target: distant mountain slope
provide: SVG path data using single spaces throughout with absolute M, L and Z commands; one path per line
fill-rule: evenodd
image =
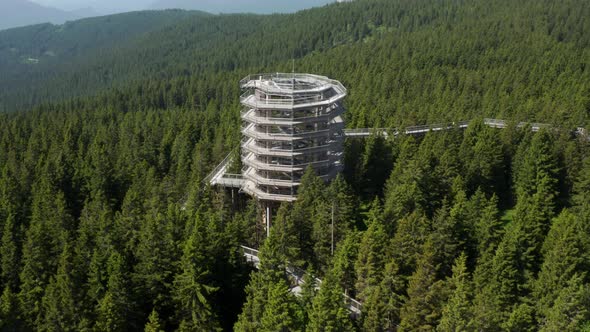
M 590 28 L 585 18 L 590 16 L 590 1 L 575 0 L 552 7 L 552 0 L 525 0 L 519 3 L 508 0 L 357 0 L 352 2 L 338 3 L 293 14 L 263 15 L 242 14 L 216 15 L 175 11 L 131 13 L 75 22 L 58 27 L 49 25 L 10 30 L 0 34 L 0 110 L 28 109 L 33 105 L 82 96 L 101 95 L 112 88 L 148 96 L 151 104 L 163 108 L 169 105 L 209 105 L 193 98 L 193 91 L 200 90 L 200 95 L 209 95 L 202 82 L 236 82 L 248 73 L 291 70 L 291 60 L 296 58 L 296 70 L 323 74 L 340 79 L 350 90 L 348 123 L 359 128 L 376 125 L 393 126 L 399 114 L 412 118 L 408 124 L 464 119 L 480 116 L 511 118 L 517 113 L 520 121 L 558 122 L 569 121 L 576 126 L 585 123 L 590 105 Z M 236 95 L 230 95 L 231 102 L 238 100 Z
M 29 25 L 49 22 L 59 24 L 69 20 L 81 18 L 75 14 L 49 7 L 45 7 L 27 0 L 2 0 L 0 3 L 0 30 L 16 27 Z
M 201 10 L 213 13 L 259 13 L 263 14 L 270 13 L 287 13 L 313 7 L 321 6 L 336 1 L 334 0 L 300 0 L 296 1 L 290 0 L 159 0 L 153 4 L 151 8 L 156 9 L 166 9 L 175 8 L 189 10 Z
M 170 25 L 174 25 L 188 17 L 203 17 L 211 15 L 203 12 L 174 10 L 133 12 L 85 19 L 69 22 L 63 25 L 56 25 L 46 24 L 30 26 L 0 32 L 0 63 L 9 61 L 18 62 L 23 57 L 38 58 L 42 63 L 58 58 L 64 60 L 72 56 L 76 56 L 103 48 L 110 48 L 125 41 Z

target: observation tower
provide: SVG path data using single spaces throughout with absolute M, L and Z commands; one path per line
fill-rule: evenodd
M 242 174 L 241 190 L 262 202 L 290 202 L 296 200 L 298 188 L 306 168 L 311 166 L 319 177 L 327 181 L 333 178 L 342 170 L 343 135 L 344 123 L 340 115 L 345 111 L 342 102 L 348 92 L 340 82 L 322 76 L 307 74 L 289 74 L 277 73 L 250 75 L 239 82 L 244 93 L 240 98 L 243 109 L 241 113 L 243 139 L 241 143 L 242 152 L 241 159 L 243 165 Z

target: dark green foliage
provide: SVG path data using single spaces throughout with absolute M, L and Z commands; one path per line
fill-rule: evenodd
M 71 261 L 72 255 L 70 245 L 66 243 L 60 258 L 57 273 L 51 277 L 42 300 L 42 308 L 37 319 L 41 330 L 52 331 L 75 331 L 78 322 L 79 316 L 75 301 L 75 290 L 71 279 L 72 267 Z
M 4 331 L 16 331 L 18 328 L 18 306 L 17 299 L 16 295 L 12 292 L 9 286 L 6 286 L 0 298 L 0 329 Z
M 588 247 L 588 233 L 584 231 L 584 227 L 581 220 L 565 209 L 559 217 L 555 218 L 543 246 L 544 260 L 534 287 L 533 293 L 536 300 L 537 311 L 542 322 L 552 311 L 555 315 L 553 308 L 558 297 L 573 282 L 577 283 L 577 287 L 581 287 L 582 282 L 588 279 L 587 273 L 590 262 Z M 569 288 L 568 292 L 573 291 Z
M 441 316 L 444 302 L 448 292 L 447 287 L 443 281 L 436 278 L 437 268 L 434 256 L 434 250 L 432 242 L 429 240 L 424 244 L 423 253 L 417 263 L 416 270 L 409 280 L 407 290 L 408 298 L 401 310 L 401 314 L 400 331 L 435 331 L 436 327 L 439 323 Z
M 541 327 L 540 331 L 585 331 L 589 328 L 590 316 L 590 291 L 588 284 L 584 284 L 579 277 L 575 276 L 570 281 L 567 286 L 560 291 L 552 307 L 547 313 L 546 318 L 541 323 Z
M 401 308 L 405 298 L 403 294 L 405 286 L 403 278 L 399 273 L 399 269 L 394 260 L 386 265 L 383 274 L 383 278 L 379 284 L 369 289 L 366 293 L 368 293 L 363 309 L 364 313 L 362 324 L 363 331 L 385 331 L 394 330 L 399 325 Z
M 149 316 L 149 319 L 145 326 L 144 331 L 147 332 L 160 332 L 164 331 L 162 328 L 158 314 L 155 308 Z
M 590 49 L 590 5 L 581 0 L 556 3 L 549 1 L 356 0 L 288 15 L 213 15 L 177 11 L 136 13 L 72 22 L 62 26 L 42 25 L 0 32 L 0 112 L 0 131 L 0 328 L 5 330 L 156 331 L 188 330 L 289 331 L 405 330 L 476 331 L 575 331 L 589 329 L 588 272 L 590 265 L 590 163 L 586 138 L 572 136 L 573 127 L 588 125 Z M 298 202 L 273 207 L 271 237 L 267 240 L 259 204 L 238 193 L 205 186 L 202 182 L 210 170 L 229 153 L 240 157 L 239 79 L 252 72 L 290 71 L 293 58 L 297 71 L 324 74 L 343 82 L 348 88 L 346 120 L 349 127 L 387 127 L 390 135 L 346 140 L 344 175 L 327 184 L 308 169 L 300 187 Z M 471 120 L 469 127 L 419 136 L 395 135 L 394 127 Z M 261 269 L 253 273 L 238 250 L 241 244 L 261 249 Z M 284 273 L 287 266 L 307 269 L 301 298 L 291 293 L 296 281 Z M 344 303 L 344 293 L 363 301 L 363 315 L 352 322 Z M 549 122 L 554 126 L 533 134 L 531 126 L 519 127 L 518 121 Z M 486 127 L 483 117 L 499 117 L 509 120 L 506 129 Z M 24 63 L 29 56 L 40 59 L 40 64 Z M 241 165 L 235 161 L 230 172 L 239 172 Z
M 450 332 L 455 331 L 476 331 L 470 324 L 472 313 L 471 307 L 472 289 L 471 281 L 468 274 L 466 265 L 467 257 L 463 254 L 457 258 L 453 267 L 453 274 L 449 281 L 451 289 L 451 293 L 448 301 L 443 308 L 440 322 L 436 330 L 440 332 L 446 331 Z
M 323 282 L 319 291 L 312 304 L 311 310 L 308 314 L 309 320 L 306 331 L 311 332 L 320 332 L 353 331 L 353 326 L 349 316 L 348 310 L 345 306 L 343 289 L 338 284 L 336 279 L 333 275 L 329 274 Z

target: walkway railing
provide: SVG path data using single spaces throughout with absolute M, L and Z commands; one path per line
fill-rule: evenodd
M 408 135 L 421 135 L 433 131 L 451 130 L 455 128 L 462 129 L 467 128 L 469 124 L 468 120 L 443 124 L 424 125 L 407 127 L 402 130 L 395 128 L 366 128 L 344 129 L 343 132 L 345 137 L 352 138 L 361 138 L 370 136 L 374 134 L 381 135 L 385 137 L 391 136 L 396 137 L 401 133 Z M 236 174 L 226 174 L 227 168 L 230 164 L 234 153 L 237 148 L 228 154 L 225 158 L 203 181 L 211 184 L 220 184 L 232 187 L 238 186 L 243 179 Z M 508 127 L 508 122 L 501 119 L 497 119 L 485 118 L 483 121 L 485 125 L 489 127 L 502 129 Z M 537 123 L 519 122 L 516 126 L 520 128 L 529 126 L 535 133 L 543 128 L 551 128 L 551 124 Z M 574 130 L 574 134 L 585 138 L 590 142 L 590 136 L 585 128 L 579 127 Z
M 285 269 L 286 273 L 292 278 L 297 286 L 302 286 L 304 283 L 304 276 L 306 273 L 305 271 L 297 267 L 291 266 L 287 266 Z M 240 246 L 242 250 L 247 261 L 254 264 L 256 268 L 259 268 L 260 263 L 259 252 L 258 250 L 244 246 Z M 349 311 L 356 315 L 361 315 L 362 311 L 362 303 L 349 296 L 346 294 L 342 294 L 346 305 Z M 321 279 L 314 277 L 318 289 L 321 287 L 322 281 Z

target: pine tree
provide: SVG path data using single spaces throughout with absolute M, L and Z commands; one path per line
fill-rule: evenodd
M 368 229 L 363 235 L 359 249 L 359 252 L 355 268 L 357 279 L 356 285 L 357 295 L 360 300 L 365 300 L 371 287 L 377 286 L 382 277 L 382 272 L 386 263 L 386 250 L 388 242 L 388 237 L 381 216 L 381 207 L 379 202 L 376 198 L 373 203 L 370 214 L 371 218 L 367 221 L 368 225 Z
M 572 200 L 574 204 L 575 213 L 588 225 L 590 220 L 590 157 L 587 157 L 584 161 L 583 166 L 579 174 L 576 182 L 574 182 L 574 189 L 573 187 L 574 195 L 572 196 Z M 590 225 L 585 228 L 586 233 L 590 233 Z
M 479 209 L 472 205 L 474 209 L 473 213 L 477 215 L 474 227 L 474 231 L 475 235 L 473 239 L 477 241 L 477 249 L 478 257 L 483 257 L 488 252 L 494 252 L 501 239 L 503 232 L 503 226 L 499 217 L 499 213 L 497 205 L 498 203 L 498 198 L 494 195 L 491 199 L 484 202 L 484 206 Z M 472 201 L 476 196 L 477 194 L 472 197 Z
M 416 262 L 420 255 L 423 246 L 427 238 L 427 234 L 431 231 L 430 221 L 421 213 L 413 213 L 400 220 L 395 234 L 390 245 L 394 260 L 399 264 L 400 273 L 405 276 L 410 276 L 415 268 Z
M 400 331 L 434 331 L 439 323 L 443 304 L 447 296 L 444 281 L 440 280 L 436 280 L 437 268 L 435 265 L 435 254 L 432 241 L 429 239 L 424 245 L 423 252 L 417 264 L 416 270 L 409 280 L 407 291 L 408 299 L 401 309 L 401 314 Z
M 293 294 L 284 280 L 269 286 L 268 301 L 261 319 L 260 331 L 270 332 L 279 331 L 298 331 L 302 330 L 302 325 L 303 313 Z
M 300 251 L 300 260 L 314 262 L 314 240 L 312 237 L 314 225 L 313 221 L 317 206 L 321 202 L 325 202 L 325 186 L 322 180 L 317 176 L 312 168 L 308 166 L 302 179 L 297 193 L 298 197 L 297 201 L 293 204 L 293 208 L 291 212 L 291 219 L 296 237 L 297 241 L 297 246 Z M 293 265 L 298 262 L 292 261 Z
M 504 236 L 492 258 L 484 256 L 484 260 L 480 260 L 474 276 L 475 289 L 473 326 L 478 330 L 499 330 L 502 323 L 508 321 L 513 305 L 517 303 L 519 297 L 524 296 L 525 274 L 522 264 L 522 245 L 520 241 L 523 236 L 522 231 L 518 224 L 509 224 Z
M 171 306 L 171 302 L 169 296 L 169 289 L 173 281 L 174 273 L 174 258 L 177 253 L 176 246 L 173 234 L 173 221 L 157 207 L 153 207 L 148 211 L 142 224 L 139 234 L 139 240 L 135 254 L 137 261 L 134 267 L 133 281 L 138 287 L 141 294 L 143 294 L 142 301 L 146 301 L 142 305 L 151 307 L 156 306 L 162 310 Z
M 590 255 L 587 251 L 586 243 L 588 242 L 587 235 L 584 231 L 584 227 L 581 220 L 566 209 L 554 220 L 543 246 L 544 260 L 541 269 L 535 282 L 533 292 L 536 302 L 537 310 L 541 316 L 546 316 L 562 289 L 566 287 L 575 274 L 587 273 L 590 263 Z
M 496 130 L 488 127 L 479 119 L 471 122 L 465 132 L 463 141 L 460 150 L 460 157 L 464 162 L 464 176 L 470 192 L 472 193 L 480 187 L 488 194 L 498 193 L 502 191 L 504 186 L 503 169 L 503 147 L 496 133 Z
M 546 131 L 539 131 L 533 138 L 522 159 L 517 166 L 515 182 L 517 197 L 517 205 L 514 220 L 519 223 L 524 235 L 524 262 L 528 274 L 534 277 L 540 266 L 542 241 L 549 229 L 551 218 L 555 217 L 558 179 L 558 167 L 556 158 L 552 150 L 552 139 Z
M 126 278 L 126 274 L 125 263 L 121 255 L 114 251 L 109 258 L 107 267 L 108 280 L 105 294 L 98 304 L 97 309 L 97 314 L 96 329 L 102 331 L 124 331 L 128 330 L 128 322 L 131 317 L 131 313 L 133 308 L 128 292 L 129 284 Z
M 415 160 L 411 160 L 404 164 L 400 164 L 402 169 L 398 172 L 394 171 L 387 182 L 386 187 L 384 208 L 386 221 L 387 220 L 393 223 L 415 211 L 427 211 L 427 203 L 428 198 L 425 192 L 424 175 L 423 166 Z
M 437 273 L 441 276 L 450 276 L 454 260 L 459 256 L 460 252 L 466 248 L 465 243 L 470 243 L 470 233 L 467 229 L 467 202 L 465 193 L 461 191 L 456 196 L 454 205 L 449 211 L 444 202 L 442 209 L 441 207 L 433 219 L 433 230 L 430 236 L 436 249 L 436 263 L 439 267 Z
M 476 331 L 473 327 L 469 325 L 472 313 L 471 302 L 472 291 L 466 264 L 467 258 L 465 254 L 463 254 L 457 258 L 453 267 L 453 274 L 449 281 L 451 289 L 451 294 L 448 301 L 443 308 L 440 323 L 437 327 L 437 331 L 441 332 L 466 331 Z
M 270 235 L 263 244 L 259 254 L 260 261 L 259 270 L 253 273 L 249 282 L 246 288 L 246 300 L 237 321 L 234 326 L 234 331 L 243 332 L 254 332 L 262 329 L 262 318 L 265 312 L 265 307 L 269 300 L 269 295 L 272 288 L 282 283 L 287 284 L 285 272 L 286 266 L 286 258 L 280 249 L 281 243 L 281 233 L 276 227 L 272 227 Z
M 319 286 L 315 276 L 313 268 L 309 268 L 306 272 L 303 277 L 303 284 L 301 287 L 301 292 L 297 298 L 299 304 L 302 309 L 303 317 L 302 322 L 308 322 L 308 314 L 311 312 L 313 300 L 317 294 Z
M 0 298 L 0 330 L 5 331 L 19 331 L 17 318 L 18 316 L 18 306 L 16 294 L 13 293 L 9 286 L 6 286 Z
M 306 331 L 311 332 L 340 332 L 353 331 L 352 323 L 349 317 L 348 310 L 345 306 L 344 297 L 342 288 L 338 285 L 337 280 L 330 272 L 323 281 L 319 291 L 314 299 L 311 312 L 309 314 L 309 320 Z
M 157 312 L 154 308 L 149 316 L 148 321 L 145 326 L 144 331 L 145 332 L 163 332 L 162 325 L 160 322 L 160 320 Z
M 391 169 L 391 154 L 383 137 L 382 136 L 373 134 L 365 141 L 365 150 L 362 155 L 361 174 L 363 174 L 361 178 L 362 187 L 368 196 L 380 195 L 381 193 L 382 184 L 386 181 Z
M 361 240 L 361 236 L 359 232 L 351 232 L 340 244 L 336 250 L 332 265 L 331 272 L 338 281 L 339 285 L 344 289 L 345 293 L 350 293 L 354 291 L 357 278 L 355 270 L 355 264 L 358 259 L 359 249 Z
M 14 290 L 17 286 L 19 281 L 18 276 L 20 267 L 16 237 L 16 228 L 14 215 L 9 214 L 4 224 L 4 228 L 2 234 L 0 250 L 0 268 L 1 274 L 0 276 L 1 284 L 9 287 Z
M 51 278 L 42 301 L 42 308 L 37 325 L 38 329 L 44 331 L 75 331 L 79 318 L 77 307 L 75 301 L 75 297 L 73 285 L 71 278 L 72 272 L 72 251 L 69 244 L 66 243 L 63 250 L 56 275 Z
M 270 231 L 273 241 L 267 244 L 273 243 L 271 244 L 276 247 L 278 256 L 294 265 L 299 266 L 304 264 L 304 262 L 301 258 L 301 250 L 297 228 L 297 226 L 294 222 L 291 213 L 292 205 L 288 203 L 282 203 L 280 206 Z
M 398 267 L 394 260 L 386 265 L 383 275 L 383 278 L 378 286 L 372 287 L 369 291 L 367 299 L 363 304 L 362 328 L 366 331 L 391 331 L 396 329 L 400 322 L 400 311 L 405 299 L 403 294 L 405 290 L 405 283 L 398 271 Z
M 218 289 L 210 285 L 207 279 L 210 273 L 207 264 L 207 253 L 204 247 L 208 244 L 204 228 L 201 221 L 197 218 L 191 237 L 185 242 L 181 264 L 182 272 L 174 277 L 173 297 L 177 305 L 177 311 L 181 325 L 181 330 L 205 330 L 209 331 L 220 330 L 220 328 L 216 318 L 212 311 L 209 296 Z
M 583 284 L 582 279 L 577 274 L 571 278 L 566 287 L 562 288 L 558 294 L 553 305 L 547 313 L 545 318 L 541 323 L 540 331 L 586 331 L 589 327 L 588 322 L 590 322 L 590 288 L 588 284 Z
M 322 273 L 324 273 L 328 267 L 328 264 L 331 258 L 331 236 L 332 232 L 331 227 L 331 214 L 332 206 L 326 201 L 319 201 L 316 206 L 313 215 L 313 225 L 311 237 L 314 244 L 313 251 L 314 253 L 310 262 L 316 269 Z

